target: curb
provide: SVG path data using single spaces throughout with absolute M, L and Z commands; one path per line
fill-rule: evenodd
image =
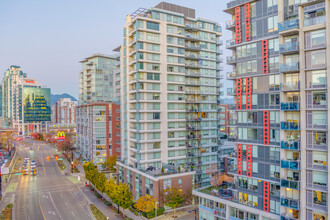
M 84 193 L 80 187 L 78 187 L 78 189 L 86 200 L 87 200 L 88 206 L 88 211 L 91 216 L 93 219 L 93 220 L 97 220 L 96 219 L 90 208 L 90 204 L 93 204 L 90 200 Z

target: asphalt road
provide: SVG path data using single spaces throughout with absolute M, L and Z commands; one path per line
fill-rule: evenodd
M 66 176 L 62 175 L 57 166 L 54 156 L 55 151 L 51 147 L 46 144 L 28 139 L 25 139 L 24 142 L 28 143 L 26 147 L 22 146 L 18 147 L 18 152 L 23 161 L 26 156 L 30 156 L 30 161 L 35 159 L 37 166 L 37 176 L 23 175 L 19 177 L 19 183 L 16 189 L 15 210 L 15 218 L 18 220 L 24 219 L 31 220 L 40 220 L 44 219 L 55 220 L 77 219 L 81 220 L 88 219 L 92 219 L 91 215 L 90 215 L 88 202 L 78 189 L 81 184 L 76 184 L 70 181 Z M 51 157 L 49 161 L 46 160 L 47 156 Z M 32 150 L 28 149 L 32 146 Z M 36 149 L 39 145 L 39 150 Z

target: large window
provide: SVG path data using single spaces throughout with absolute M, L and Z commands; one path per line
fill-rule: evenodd
M 322 68 L 326 67 L 326 50 L 315 50 L 317 51 L 312 51 L 306 52 L 306 69 L 318 68 Z
M 149 29 L 159 31 L 159 24 L 157 23 L 147 21 L 147 29 Z
M 326 70 L 318 70 L 314 71 L 308 71 L 306 75 L 306 87 L 309 88 L 322 88 L 326 87 L 327 83 L 326 76 Z
M 305 49 L 311 49 L 320 47 L 324 47 L 326 43 L 326 38 L 325 29 L 321 30 L 319 30 L 310 32 L 306 32 L 305 35 Z

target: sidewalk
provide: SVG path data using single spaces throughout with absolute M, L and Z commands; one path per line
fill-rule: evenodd
M 90 187 L 79 187 L 82 193 L 86 198 L 89 203 L 89 204 L 93 204 L 106 216 L 110 219 L 113 220 L 122 220 L 122 218 L 118 216 L 107 206 L 99 199 L 94 195 L 94 191 L 93 193 L 89 188 Z

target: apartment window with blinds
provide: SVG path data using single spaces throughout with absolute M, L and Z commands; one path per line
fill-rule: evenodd
M 278 16 L 272 16 L 274 17 L 269 17 L 268 20 L 268 32 L 273 32 L 278 30 Z

